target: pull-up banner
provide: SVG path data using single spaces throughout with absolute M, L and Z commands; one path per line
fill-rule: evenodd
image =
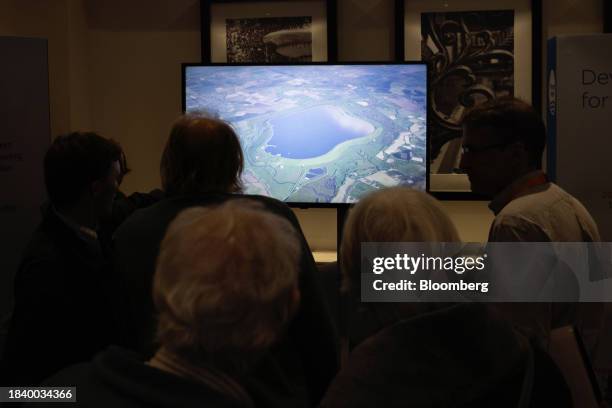
M 598 225 L 603 241 L 612 241 L 612 177 L 610 177 L 610 152 L 612 129 L 612 34 L 558 36 L 548 41 L 548 97 L 547 118 L 548 132 L 547 155 L 547 172 L 553 181 L 580 200 L 593 216 Z
M 43 160 L 44 154 L 50 143 L 49 95 L 47 53 L 47 41 L 43 39 L 0 37 L 0 136 L 0 346 L 1 350 L 7 322 L 11 313 L 13 298 L 13 280 L 20 258 L 33 231 L 40 220 L 40 207 L 45 197 L 43 174 Z

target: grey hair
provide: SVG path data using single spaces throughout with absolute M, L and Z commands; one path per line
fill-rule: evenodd
M 459 236 L 455 226 L 436 199 L 423 192 L 403 187 L 394 187 L 377 191 L 366 196 L 350 211 L 345 224 L 340 252 L 340 262 L 343 278 L 343 289 L 347 290 L 359 280 L 361 271 L 361 242 L 460 242 Z
M 214 356 L 215 361 L 246 360 L 269 347 L 274 343 L 296 310 L 299 297 L 297 292 L 298 272 L 301 248 L 296 231 L 287 220 L 253 205 L 251 200 L 244 199 L 231 201 L 214 208 L 196 207 L 182 211 L 170 225 L 162 242 L 153 284 L 153 298 L 159 314 L 157 337 L 162 346 L 180 354 L 206 359 Z

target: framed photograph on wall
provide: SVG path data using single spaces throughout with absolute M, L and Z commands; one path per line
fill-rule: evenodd
M 430 160 L 430 191 L 441 198 L 456 199 L 473 199 L 480 198 L 471 194 L 469 180 L 459 167 L 461 156 L 461 124 L 464 116 L 471 107 L 489 100 L 505 96 L 515 96 L 533 104 L 537 110 L 541 110 L 541 6 L 538 0 L 500 0 L 493 2 L 486 0 L 397 0 L 396 7 L 404 16 L 403 31 L 395 36 L 404 44 L 404 53 L 400 52 L 400 58 L 408 60 L 421 60 L 429 63 L 430 102 L 428 112 Z
M 336 0 L 277 0 L 257 1 L 229 0 L 201 0 L 202 62 L 209 63 L 244 63 L 273 64 L 336 61 Z

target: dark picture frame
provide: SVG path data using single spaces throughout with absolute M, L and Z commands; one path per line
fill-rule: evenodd
M 612 33 L 612 4 L 608 1 L 604 1 L 602 6 L 603 20 L 603 32 L 606 33 Z
M 421 60 L 422 55 L 421 40 L 421 22 L 423 15 L 430 14 L 450 15 L 462 13 L 498 13 L 502 15 L 510 10 L 514 16 L 514 23 L 512 27 L 514 37 L 513 66 L 514 95 L 531 103 L 539 113 L 542 109 L 542 7 L 541 0 L 504 0 L 493 2 L 485 0 L 395 0 L 396 26 L 395 34 L 396 52 L 396 60 Z M 460 200 L 481 200 L 485 198 L 470 192 L 468 176 L 462 174 L 430 174 L 430 193 L 441 199 Z M 435 115 L 430 108 L 428 116 L 430 129 L 434 127 Z M 435 94 L 434 89 L 429 90 L 430 99 Z M 435 134 L 430 133 L 430 143 L 435 139 Z M 435 72 L 430 66 L 430 73 Z M 430 84 L 436 83 L 430 79 Z
M 227 44 L 226 26 L 220 22 L 238 21 L 259 20 L 265 25 L 267 21 L 277 24 L 284 19 L 291 23 L 302 21 L 311 28 L 312 62 L 337 62 L 337 0 L 253 0 L 249 1 L 241 0 L 200 0 L 201 22 L 201 63 L 228 63 Z M 248 60 L 249 56 L 242 56 L 238 63 L 261 63 L 265 61 Z

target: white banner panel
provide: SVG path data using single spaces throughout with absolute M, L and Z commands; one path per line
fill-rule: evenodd
M 548 126 L 547 170 L 552 179 L 582 202 L 592 215 L 597 223 L 604 241 L 612 241 L 612 178 L 610 172 L 610 160 L 612 133 L 612 34 L 558 36 L 548 41 Z
M 13 278 L 26 245 L 40 218 L 40 207 L 45 198 L 43 171 L 43 158 L 50 141 L 49 96 L 47 50 L 47 41 L 43 39 L 0 37 L 0 95 L 0 201 L 0 351 L 6 332 L 6 327 L 12 309 L 13 295 Z

